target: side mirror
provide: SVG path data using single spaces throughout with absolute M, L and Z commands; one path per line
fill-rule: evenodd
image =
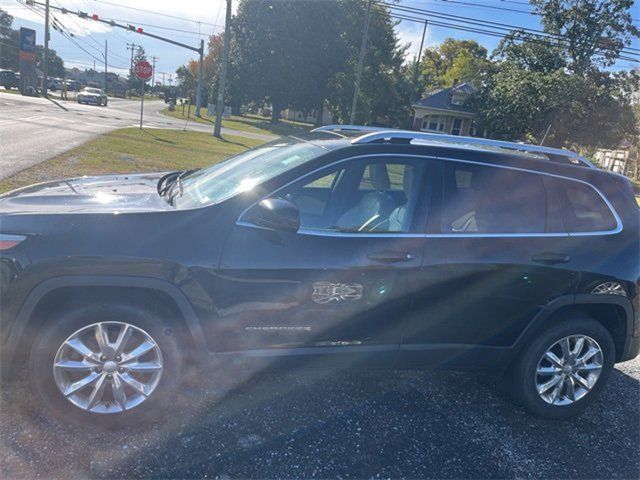
M 275 231 L 281 231 L 295 233 L 300 228 L 300 217 L 298 208 L 288 200 L 281 198 L 269 198 L 261 201 L 250 210 L 246 214 L 244 221 L 265 229 Z

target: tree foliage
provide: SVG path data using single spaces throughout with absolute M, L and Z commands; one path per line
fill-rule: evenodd
M 638 37 L 640 32 L 632 23 L 631 9 L 635 0 L 530 0 L 535 12 L 541 15 L 544 32 L 554 35 L 560 35 L 564 38 L 560 43 L 569 68 L 572 72 L 583 75 L 590 70 L 612 65 L 624 47 L 630 43 L 633 37 Z
M 494 138 L 530 140 L 556 146 L 575 145 L 590 147 L 613 147 L 623 139 L 637 134 L 630 102 L 630 92 L 638 87 L 638 76 L 628 74 L 615 74 L 600 68 L 611 64 L 623 46 L 629 43 L 631 35 L 637 35 L 637 31 L 630 22 L 630 0 L 614 0 L 604 2 L 597 0 L 572 1 L 556 0 L 531 0 L 542 17 L 545 32 L 554 35 L 565 35 L 562 39 L 542 40 L 521 30 L 512 31 L 499 45 L 492 56 L 496 61 L 483 76 L 478 94 L 472 101 L 472 107 L 478 110 L 478 125 Z M 605 44 L 611 46 L 606 51 L 601 48 Z
M 478 79 L 489 67 L 490 63 L 487 57 L 488 53 L 487 49 L 473 40 L 459 40 L 451 38 L 447 38 L 438 46 L 426 49 L 421 60 L 421 82 L 423 89 L 430 90 L 453 85 L 454 83 L 471 82 Z
M 368 1 L 364 0 L 311 0 L 303 2 L 295 0 L 264 1 L 258 0 L 242 0 L 233 21 L 233 49 L 231 74 L 236 83 L 231 95 L 258 104 L 267 103 L 273 105 L 273 120 L 277 119 L 279 112 L 288 107 L 304 111 L 330 109 L 336 120 L 347 121 L 354 89 L 355 73 L 362 38 L 363 22 Z M 400 46 L 394 30 L 394 25 L 385 7 L 376 4 L 372 11 L 357 114 L 360 122 L 373 122 L 383 118 L 398 122 L 400 116 L 407 113 L 404 93 L 400 90 L 404 49 Z

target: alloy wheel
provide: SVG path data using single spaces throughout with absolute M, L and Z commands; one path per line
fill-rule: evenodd
M 603 352 L 598 343 L 590 337 L 585 335 L 572 335 L 563 338 L 551 345 L 542 356 L 537 365 L 535 383 L 538 394 L 546 403 L 558 406 L 569 405 L 579 400 L 589 393 L 596 383 L 602 370 L 603 360 Z
M 102 322 L 83 327 L 67 338 L 59 348 L 54 359 L 53 374 L 56 385 L 65 398 L 82 410 L 98 413 L 116 413 L 128 410 L 143 403 L 152 393 L 159 383 L 163 369 L 162 353 L 158 345 L 148 333 L 133 325 L 121 322 Z

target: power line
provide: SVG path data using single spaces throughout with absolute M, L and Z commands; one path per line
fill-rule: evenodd
M 62 29 L 58 30 L 61 35 L 72 43 L 78 48 L 88 55 L 93 59 L 100 62 L 103 62 L 103 59 L 95 56 L 94 54 L 87 50 L 75 40 L 75 38 L 69 33 Z M 24 3 L 20 0 L 17 1 L 24 4 L 27 8 L 40 16 L 44 18 L 44 13 L 39 10 Z M 108 66 L 115 69 L 124 69 L 125 67 L 114 65 L 109 64 Z
M 400 6 L 379 1 L 378 3 L 393 10 L 398 10 L 412 14 L 424 15 L 430 19 L 445 20 L 463 24 L 465 26 L 470 26 L 488 28 L 495 32 L 496 30 L 510 33 L 515 30 L 521 30 L 531 35 L 548 40 L 555 40 L 567 42 L 569 40 L 566 36 L 557 34 L 551 34 L 540 30 L 520 27 L 519 26 L 485 20 L 479 20 L 468 17 L 429 11 L 413 7 Z M 630 55 L 638 55 L 639 49 L 628 47 L 620 49 L 620 52 Z M 615 51 L 611 47 L 597 46 L 597 50 L 604 50 Z M 423 22 L 424 18 L 419 20 Z M 501 36 L 505 34 L 501 33 Z
M 448 14 L 421 9 L 414 7 L 406 7 L 387 3 L 383 0 L 378 2 L 392 9 L 396 9 L 412 13 L 416 13 L 424 15 L 462 23 L 469 23 L 485 27 L 510 31 L 517 30 L 521 30 L 533 33 L 538 35 L 556 39 L 567 39 L 566 35 L 548 33 L 541 30 L 523 27 L 516 25 L 507 24 L 500 22 L 495 22 L 487 20 L 482 20 L 458 15 Z M 640 49 L 629 47 L 624 47 L 623 50 L 635 51 L 640 52 Z M 600 47 L 604 49 L 609 47 Z
M 513 8 L 501 6 L 467 2 L 460 0 L 431 0 L 433 1 L 437 1 L 448 4 L 455 4 L 462 5 L 470 7 L 476 7 L 501 11 L 516 13 L 523 13 L 535 16 L 542 16 L 541 14 L 531 10 L 524 10 Z M 513 4 L 527 6 L 531 5 L 527 2 L 520 2 L 512 0 L 501 0 L 500 3 L 509 3 Z M 631 20 L 633 22 L 640 22 L 640 19 L 636 19 L 632 17 Z
M 160 16 L 176 19 L 187 22 L 198 23 L 217 27 L 219 26 L 212 23 L 197 20 L 173 15 L 155 11 L 121 4 L 104 0 L 92 0 L 95 2 L 117 7 L 143 12 Z
M 100 47 L 102 47 L 98 41 L 94 38 L 91 36 L 89 32 L 85 30 L 83 26 L 73 18 L 72 17 L 72 22 L 87 36 L 95 43 Z M 60 7 L 62 6 L 55 0 L 53 0 L 56 5 Z
M 501 33 L 493 31 L 481 29 L 476 27 L 470 27 L 452 24 L 435 20 L 429 20 L 429 24 L 433 26 L 445 27 L 446 28 L 474 33 L 501 38 L 511 38 L 515 39 L 514 35 L 505 35 Z M 412 17 L 406 15 L 389 13 L 389 16 L 400 20 L 405 20 L 420 23 L 424 23 L 424 19 Z M 529 38 L 527 41 L 548 46 L 555 46 L 553 43 L 536 38 Z M 639 63 L 640 60 L 620 55 L 616 58 L 623 60 Z

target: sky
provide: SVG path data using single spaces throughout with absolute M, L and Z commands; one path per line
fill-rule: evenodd
M 171 39 L 197 47 L 200 39 L 223 30 L 225 17 L 225 0 L 113 0 L 51 0 L 51 5 L 98 15 L 102 18 L 141 26 L 148 32 L 167 36 Z M 133 42 L 144 47 L 148 57 L 156 56 L 156 80 L 161 79 L 164 71 L 167 84 L 171 75 L 175 78 L 175 69 L 198 55 L 194 52 L 118 28 L 113 28 L 92 20 L 83 20 L 76 16 L 53 12 L 56 19 L 75 35 L 77 46 L 59 33 L 52 30 L 50 45 L 64 60 L 67 67 L 92 68 L 95 60 L 98 69 L 102 69 L 104 42 L 108 41 L 110 71 L 125 74 L 128 70 L 130 55 L 126 44 Z M 426 9 L 433 12 L 457 15 L 529 28 L 541 29 L 539 17 L 529 14 L 531 8 L 526 0 L 461 0 L 465 5 L 445 0 L 401 0 L 401 5 Z M 44 33 L 44 18 L 17 0 L 0 0 L 0 7 L 14 16 L 14 29 L 22 26 L 36 29 L 37 43 L 41 44 Z M 429 25 L 424 46 L 435 46 L 447 37 L 476 40 L 491 51 L 499 43 L 499 38 L 437 26 Z M 418 53 L 423 24 L 403 20 L 397 25 L 396 30 L 402 44 L 409 44 L 408 57 L 412 58 Z M 640 28 L 640 0 L 635 1 L 632 15 Z M 612 69 L 616 70 L 627 69 L 637 65 L 621 59 Z M 631 47 L 640 48 L 640 42 L 636 38 Z M 238 0 L 233 0 L 233 10 L 237 7 Z M 509 9 L 513 11 L 498 10 L 494 7 Z

